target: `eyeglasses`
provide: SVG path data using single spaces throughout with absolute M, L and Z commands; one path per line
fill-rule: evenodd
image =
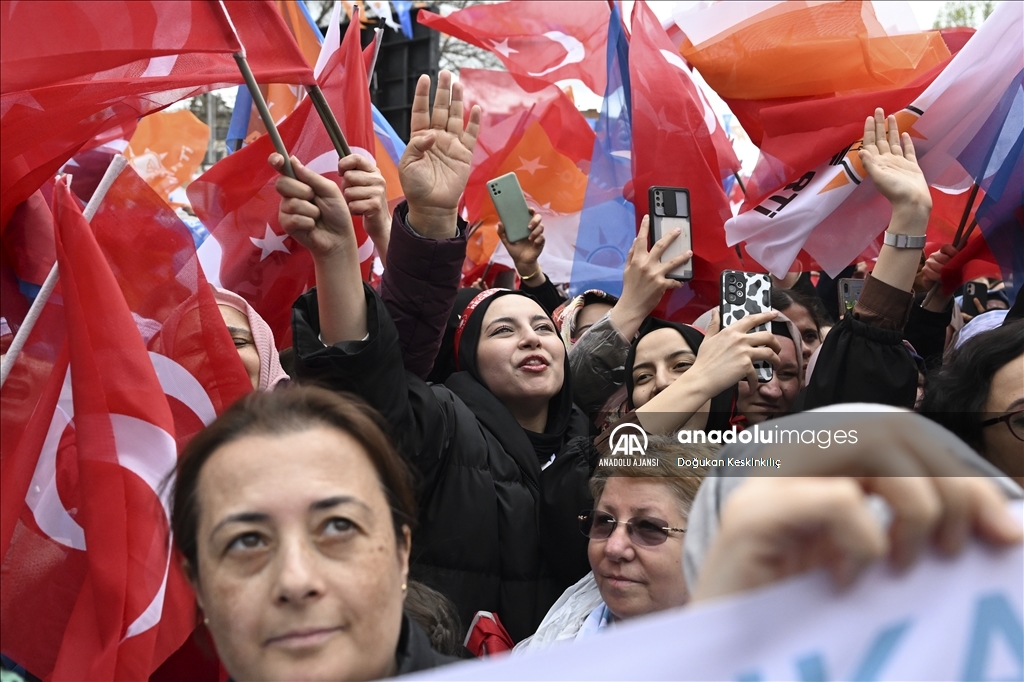
M 992 418 L 981 422 L 982 427 L 990 426 L 1004 421 L 1012 434 L 1019 440 L 1024 441 L 1024 409 L 1014 411 L 1009 412 L 998 417 Z
M 580 530 L 585 536 L 595 540 L 604 540 L 609 538 L 620 523 L 626 526 L 628 536 L 638 545 L 650 547 L 662 544 L 668 539 L 670 533 L 685 533 L 686 529 L 669 527 L 666 521 L 650 517 L 635 517 L 627 521 L 617 521 L 614 517 L 607 513 L 594 510 L 590 510 L 579 515 Z

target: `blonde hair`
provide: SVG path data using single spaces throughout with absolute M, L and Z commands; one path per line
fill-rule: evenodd
M 606 464 L 599 465 L 590 479 L 589 486 L 596 505 L 600 500 L 609 478 L 617 476 L 633 478 L 660 478 L 672 491 L 680 505 L 684 518 L 687 517 L 701 483 L 707 471 L 707 467 L 677 467 L 677 459 L 714 459 L 720 447 L 713 444 L 682 444 L 671 436 L 650 436 L 645 456 L 640 460 L 641 466 L 631 466 L 637 462 L 632 458 L 605 458 Z

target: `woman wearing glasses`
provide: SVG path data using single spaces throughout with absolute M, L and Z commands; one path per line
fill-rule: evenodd
M 921 412 L 951 430 L 1018 484 L 1024 487 L 1024 320 L 1008 320 L 1001 326 L 973 337 L 957 350 L 951 361 L 927 379 Z
M 545 617 L 536 634 L 516 647 L 515 652 L 545 648 L 553 643 L 591 637 L 615 622 L 684 605 L 689 599 L 689 590 L 682 570 L 682 551 L 690 509 L 702 479 L 703 467 L 677 467 L 679 457 L 688 460 L 714 459 L 717 447 L 707 445 L 680 445 L 671 437 L 657 436 L 650 439 L 644 459 L 654 462 L 649 466 L 630 466 L 642 460 L 615 459 L 616 465 L 598 467 L 589 485 L 595 500 L 593 509 L 580 514 L 580 531 L 589 538 L 588 556 L 592 572 L 566 591 Z

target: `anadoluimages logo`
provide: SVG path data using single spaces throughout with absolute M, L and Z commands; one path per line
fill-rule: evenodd
M 612 456 L 618 455 L 628 457 L 644 457 L 648 444 L 648 435 L 639 425 L 626 422 L 613 428 L 610 438 L 613 447 L 611 452 Z

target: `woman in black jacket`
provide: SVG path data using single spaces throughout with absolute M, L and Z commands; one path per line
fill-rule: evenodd
M 476 610 L 496 612 L 515 641 L 530 635 L 563 589 L 587 573 L 586 540 L 577 532 L 577 515 L 592 504 L 586 484 L 594 464 L 586 417 L 572 405 L 565 349 L 549 316 L 535 300 L 520 292 L 484 292 L 466 309 L 456 343 L 460 369 L 442 385 L 430 385 L 404 369 L 397 330 L 379 296 L 359 280 L 357 247 L 348 208 L 337 186 L 295 162 L 297 179 L 279 178 L 282 227 L 313 254 L 318 287 L 295 302 L 293 321 L 298 376 L 361 396 L 383 414 L 402 455 L 419 471 L 419 528 L 412 547 L 411 576 L 453 599 L 463 623 L 470 624 Z M 479 116 L 474 114 L 463 131 L 461 91 L 442 77 L 431 118 L 427 113 L 427 83 L 420 83 L 413 109 L 413 135 L 399 171 L 409 207 L 406 225 L 420 235 L 444 240 L 456 234 L 456 205 L 468 175 Z

